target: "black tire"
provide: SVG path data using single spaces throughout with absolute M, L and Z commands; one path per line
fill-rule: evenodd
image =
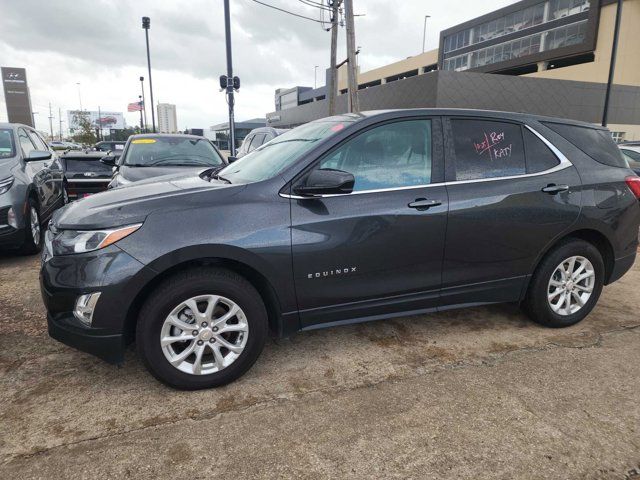
M 581 321 L 588 315 L 597 303 L 603 287 L 605 270 L 602 256 L 597 248 L 592 244 L 586 241 L 578 239 L 567 239 L 560 243 L 544 257 L 538 266 L 531 280 L 523 306 L 524 310 L 533 321 L 547 327 L 556 328 L 568 327 Z M 591 296 L 579 310 L 572 314 L 566 315 L 560 315 L 553 311 L 548 300 L 549 282 L 556 268 L 565 260 L 573 256 L 581 256 L 587 258 L 593 266 L 595 274 L 595 280 Z
M 33 198 L 29 197 L 27 201 L 27 212 L 25 216 L 24 239 L 23 243 L 19 250 L 22 255 L 30 255 L 38 253 L 41 249 L 43 245 L 43 230 L 41 222 L 39 205 Z M 40 227 L 40 232 L 38 240 L 34 240 L 32 233 L 31 226 L 32 208 L 35 209 Z
M 218 387 L 232 382 L 248 371 L 258 358 L 264 346 L 268 332 L 267 312 L 261 297 L 254 287 L 243 277 L 226 269 L 210 267 L 198 267 L 181 272 L 169 278 L 159 285 L 146 301 L 141 309 L 136 328 L 136 345 L 137 351 L 146 367 L 158 380 L 176 389 L 191 390 Z M 236 303 L 244 312 L 249 328 L 249 332 L 244 349 L 233 363 L 219 371 L 204 375 L 197 375 L 183 372 L 170 364 L 164 354 L 159 340 L 163 323 L 171 311 L 182 302 L 194 296 L 213 294 L 225 297 Z

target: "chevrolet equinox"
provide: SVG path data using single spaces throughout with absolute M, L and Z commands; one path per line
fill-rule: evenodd
M 297 331 L 498 302 L 520 303 L 532 320 L 548 327 L 566 327 L 582 320 L 594 307 L 604 286 L 618 280 L 635 262 L 640 220 L 640 179 L 630 170 L 606 129 L 580 122 L 520 114 L 487 111 L 426 109 L 372 112 L 331 117 L 306 124 L 285 133 L 223 169 L 211 169 L 143 181 L 76 201 L 56 213 L 46 234 L 41 273 L 41 290 L 48 314 L 49 333 L 55 339 L 115 363 L 122 363 L 126 345 L 134 340 L 140 357 L 153 376 L 175 388 L 196 389 L 223 385 L 243 375 L 257 359 L 268 335 L 287 336 Z

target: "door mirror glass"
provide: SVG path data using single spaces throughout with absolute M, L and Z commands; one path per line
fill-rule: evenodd
M 304 184 L 295 187 L 294 192 L 299 195 L 307 195 L 311 196 L 316 195 L 343 194 L 352 193 L 355 182 L 355 177 L 350 173 L 344 171 L 333 169 L 315 169 L 306 178 Z
M 51 158 L 52 156 L 51 152 L 42 150 L 32 150 L 28 155 L 26 159 L 28 161 L 38 161 L 47 160 Z
M 105 164 L 106 165 L 114 167 L 116 164 L 116 157 L 112 155 L 106 155 L 100 159 L 101 163 Z

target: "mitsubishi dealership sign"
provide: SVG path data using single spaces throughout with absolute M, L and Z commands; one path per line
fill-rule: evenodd
M 30 98 L 26 75 L 26 70 L 23 68 L 1 67 L 1 73 L 7 110 L 8 121 L 11 123 L 22 123 L 33 127 L 33 118 Z

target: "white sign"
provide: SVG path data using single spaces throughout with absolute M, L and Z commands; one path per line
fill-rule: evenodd
M 69 129 L 73 132 L 74 131 L 80 129 L 80 123 L 82 118 L 86 118 L 90 123 L 93 128 L 114 129 L 121 130 L 126 127 L 123 112 L 103 111 L 89 111 L 85 110 L 81 111 L 77 110 L 71 110 L 67 112 Z

